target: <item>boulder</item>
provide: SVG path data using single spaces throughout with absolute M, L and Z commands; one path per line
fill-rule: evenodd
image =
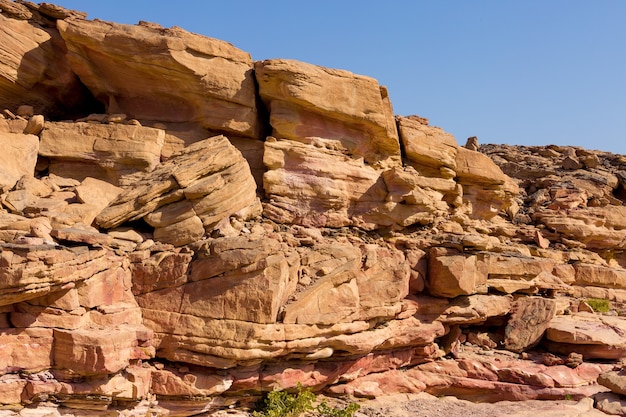
M 142 218 L 155 228 L 155 237 L 164 242 L 179 246 L 199 240 L 206 232 L 210 232 L 224 219 L 234 216 L 244 221 L 259 215 L 261 208 L 256 192 L 256 185 L 246 161 L 223 135 L 195 143 L 177 153 L 150 173 L 139 173 L 128 179 L 129 183 L 117 198 L 96 217 L 95 221 L 100 227 L 108 229 L 117 227 L 125 222 Z M 181 233 L 172 233 L 179 225 Z
M 142 359 L 151 359 L 151 355 L 145 355 L 146 350 L 142 350 L 140 346 L 149 346 L 152 333 L 142 326 L 121 326 L 117 328 L 100 329 L 94 328 L 68 330 L 54 329 L 54 362 L 56 367 L 70 372 L 74 375 L 103 375 L 116 373 L 129 366 L 131 360 Z
M 123 177 L 136 172 L 151 172 L 159 163 L 165 136 L 163 130 L 133 125 L 49 122 L 41 135 L 41 143 L 39 149 L 39 154 L 50 159 L 49 172 L 64 177 L 72 178 L 82 181 L 88 177 L 106 181 L 115 184 L 120 183 Z
M 509 207 L 513 204 L 513 198 L 518 195 L 519 190 L 516 182 L 508 176 L 487 156 L 479 152 L 459 147 L 456 156 L 456 168 L 457 180 L 463 187 L 463 198 L 471 204 L 473 216 L 480 219 L 490 219 Z
M 619 371 L 612 371 L 606 372 L 602 374 L 598 377 L 598 383 L 610 389 L 613 393 L 621 395 L 626 397 L 626 373 L 623 369 Z
M 472 295 L 470 296 L 460 296 L 450 300 L 449 304 L 443 311 L 437 320 L 445 324 L 450 325 L 458 324 L 462 325 L 483 323 L 490 318 L 504 317 L 509 313 L 512 303 L 512 296 L 484 295 Z
M 295 282 L 285 255 L 280 250 L 281 246 L 275 241 L 253 240 L 242 237 L 217 239 L 214 243 L 202 245 L 197 252 L 198 259 L 189 266 L 191 270 L 187 281 L 176 287 L 159 290 L 139 295 L 136 299 L 144 309 L 167 311 L 204 318 L 239 320 L 257 323 L 273 323 L 277 321 L 279 309 L 295 289 Z
M 168 29 L 151 27 L 147 25 L 123 25 L 100 21 L 90 21 L 79 19 L 66 19 L 56 23 L 68 49 L 67 57 L 72 69 L 98 100 L 104 104 L 108 113 L 124 113 L 135 119 L 165 122 L 194 122 L 214 132 L 228 133 L 257 139 L 260 135 L 260 126 L 258 121 L 252 63 L 251 56 L 226 42 L 191 33 L 177 27 Z
M 598 412 L 602 412 L 606 415 L 614 415 L 621 416 L 626 415 L 626 400 L 622 396 L 611 393 L 599 393 L 594 396 L 593 399 L 595 402 L 595 407 Z
M 536 221 L 556 231 L 564 238 L 576 242 L 591 250 L 622 249 L 626 247 L 626 224 L 624 220 L 626 215 L 626 206 L 618 206 L 612 205 L 604 207 L 596 207 L 576 208 L 565 211 L 542 208 L 538 208 L 532 216 Z
M 479 292 L 486 292 L 487 274 L 487 269 L 485 263 L 477 262 L 477 255 L 466 256 L 455 250 L 443 248 L 431 248 L 429 255 L 429 263 L 427 287 L 430 294 L 437 297 L 441 297 L 454 298 L 461 295 L 468 295 L 475 294 Z
M 121 259 L 105 249 L 81 247 L 73 248 L 58 248 L 52 245 L 3 244 L 0 259 L 0 278 L 1 286 L 0 305 L 7 305 L 39 297 L 55 291 L 59 291 L 72 287 L 75 283 L 86 279 L 102 271 L 116 267 L 121 263 Z
M 0 374 L 19 372 L 24 372 L 33 373 L 49 369 L 53 365 L 52 357 L 53 335 L 52 329 L 34 328 L 14 328 L 12 329 L 3 329 L 0 335 L 0 342 L 3 347 L 0 351 Z
M 409 272 L 401 254 L 397 251 L 373 245 L 362 246 L 361 251 L 350 245 L 334 245 L 314 245 L 311 250 L 304 253 L 301 262 L 303 274 L 300 278 L 300 283 L 309 280 L 313 283 L 295 294 L 292 301 L 284 306 L 284 314 L 283 323 L 328 324 L 395 316 L 400 308 L 400 302 L 408 293 Z M 328 300 L 320 305 L 319 299 Z
M 14 187 L 19 180 L 23 177 L 33 177 L 35 173 L 35 168 L 37 161 L 37 157 L 40 145 L 38 136 L 15 133 L 6 133 L 0 132 L 0 146 L 4 150 L 0 155 L 0 191 L 7 191 Z
M 537 297 L 524 297 L 516 300 L 513 304 L 510 312 L 510 316 L 505 329 L 505 337 L 504 344 L 506 349 L 515 352 L 521 352 L 533 347 L 539 343 L 550 322 L 554 318 L 556 311 L 556 300 Z
M 455 177 L 456 172 L 458 145 L 455 138 L 450 134 L 437 127 L 429 126 L 427 120 L 416 116 L 403 117 L 397 116 L 396 119 L 402 143 L 410 164 L 419 172 L 423 175 L 430 177 L 440 177 L 446 179 L 451 179 Z
M 400 165 L 400 148 L 396 126 L 386 89 L 374 79 L 345 71 L 326 68 L 292 60 L 275 59 L 255 62 L 255 73 L 259 87 L 259 94 L 269 111 L 273 137 L 287 139 L 309 144 L 315 142 L 323 146 L 351 156 L 356 159 L 363 158 L 365 164 L 382 168 Z
M 626 270 L 620 268 L 604 267 L 606 266 L 579 263 L 574 265 L 575 273 L 575 285 L 602 287 L 616 289 L 626 289 Z
M 622 330 L 626 321 L 623 317 L 608 316 L 582 312 L 568 316 L 556 316 L 550 321 L 546 333 L 546 345 L 550 351 L 555 353 L 568 354 L 572 352 L 582 353 L 585 359 L 618 359 L 623 357 L 626 352 L 626 336 Z
M 277 140 L 269 137 L 265 144 L 264 162 L 268 169 L 263 178 L 265 191 L 270 200 L 264 207 L 264 215 L 280 223 L 291 223 L 312 227 L 331 227 L 354 226 L 368 230 L 386 226 L 408 226 L 414 224 L 429 224 L 449 208 L 443 200 L 443 194 L 419 185 L 423 183 L 417 172 L 398 167 L 382 172 L 337 150 L 327 148 L 320 144 L 305 144 L 290 140 Z

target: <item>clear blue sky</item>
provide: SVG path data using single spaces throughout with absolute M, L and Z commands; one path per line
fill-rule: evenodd
M 290 58 L 374 77 L 388 87 L 396 115 L 419 114 L 454 135 L 462 146 L 468 136 L 478 136 L 479 143 L 504 143 L 526 145 L 571 145 L 626 154 L 626 0 L 432 0 L 380 1 L 316 0 L 312 1 L 184 0 L 162 2 L 154 0 L 99 1 L 71 0 L 52 0 L 56 4 L 88 12 L 88 17 L 133 24 L 141 20 L 156 22 L 166 27 L 177 25 L 193 32 L 224 40 L 251 54 L 254 60 L 273 58 Z

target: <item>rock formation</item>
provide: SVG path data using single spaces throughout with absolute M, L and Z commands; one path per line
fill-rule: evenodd
M 290 60 L 253 61 L 248 54 L 225 42 L 144 22 L 134 26 L 87 20 L 84 14 L 45 3 L 0 0 L 0 145 L 0 305 L 0 412 L 1 416 L 139 415 L 188 416 L 250 406 L 268 390 L 304 386 L 328 395 L 372 398 L 395 393 L 427 393 L 483 402 L 531 400 L 580 400 L 594 396 L 604 413 L 624 413 L 626 337 L 626 156 L 571 147 L 458 144 L 454 137 L 419 116 L 395 116 L 386 89 L 373 78 Z

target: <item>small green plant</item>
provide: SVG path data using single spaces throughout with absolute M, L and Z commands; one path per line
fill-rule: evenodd
M 571 401 L 573 398 L 571 394 L 566 394 L 565 396 L 565 400 Z
M 586 300 L 586 303 L 596 312 L 605 313 L 610 311 L 610 304 L 609 300 L 596 298 L 591 298 Z
M 332 408 L 323 401 L 316 407 L 313 406 L 316 397 L 309 388 L 304 389 L 298 382 L 296 394 L 292 394 L 285 391 L 273 391 L 268 394 L 263 403 L 263 411 L 253 411 L 253 417 L 297 417 L 306 412 L 315 410 L 320 417 L 353 417 L 354 413 L 359 409 L 359 405 L 355 403 L 351 403 L 344 408 Z
M 361 407 L 355 403 L 350 403 L 344 409 L 338 408 L 332 408 L 327 405 L 323 400 L 317 407 L 316 410 L 321 416 L 326 417 L 353 417 L 354 413 Z
M 313 403 L 315 396 L 310 389 L 303 389 L 301 384 L 298 382 L 296 394 L 291 394 L 285 391 L 273 391 L 269 393 L 265 399 L 263 411 L 259 412 L 255 411 L 253 414 L 254 417 L 298 417 L 303 413 L 313 409 Z

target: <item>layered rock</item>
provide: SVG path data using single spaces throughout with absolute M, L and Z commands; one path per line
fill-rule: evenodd
M 29 177 L 34 176 L 39 146 L 39 139 L 33 135 L 26 135 L 18 133 L 0 132 L 0 146 L 2 146 L 3 151 L 0 157 L 0 163 L 3 168 L 0 174 L 0 189 L 7 191 L 14 187 L 19 180 L 25 176 Z
M 47 122 L 41 136 L 41 141 L 38 154 L 49 159 L 48 172 L 63 177 L 73 178 L 82 181 L 88 177 L 104 180 L 114 184 L 118 184 L 123 181 L 123 177 L 138 172 L 150 172 L 159 164 L 165 137 L 164 131 L 156 129 L 133 125 L 78 123 L 59 123 Z
M 124 113 L 135 119 L 165 122 L 195 122 L 212 131 L 228 133 L 253 138 L 259 138 L 259 131 L 252 63 L 250 55 L 225 42 L 190 33 L 179 28 L 166 29 L 145 24 L 133 26 L 78 19 L 59 20 L 57 26 L 68 50 L 67 57 L 72 70 L 98 99 L 104 104 L 108 113 Z M 139 55 L 133 51 L 142 51 Z
M 264 159 L 268 171 L 264 176 L 264 188 L 270 199 L 265 209 L 267 216 L 277 221 L 319 227 L 357 226 L 366 229 L 431 223 L 449 211 L 443 195 L 457 189 L 455 184 L 428 178 L 410 167 L 402 167 L 398 134 L 386 91 L 375 80 L 343 71 L 331 70 L 293 61 L 272 60 L 259 63 L 255 66 L 259 87 L 259 93 L 270 112 L 273 139 L 266 141 Z M 326 90 L 332 90 L 332 100 L 324 99 Z M 307 191 L 305 197 L 297 190 L 303 188 Z
M 0 67 L 0 108 L 13 109 L 28 102 L 37 114 L 46 114 L 50 117 L 76 116 L 95 109 L 93 96 L 82 84 L 65 57 L 67 46 L 54 28 L 54 18 L 48 15 L 43 15 L 37 10 L 33 10 L 20 3 L 15 3 L 5 0 L 0 7 L 3 13 L 0 14 L 0 56 L 2 57 Z
M 476 137 L 460 148 L 453 136 L 418 116 L 394 116 L 386 90 L 372 78 L 289 60 L 251 61 L 249 55 L 224 42 L 143 22 L 138 27 L 86 20 L 79 14 L 51 5 L 0 0 L 2 51 L 8 57 L 0 71 L 0 103 L 8 107 L 0 120 L 0 140 L 6 150 L 0 165 L 0 344 L 0 405 L 15 415 L 51 414 L 197 415 L 235 406 L 247 407 L 269 389 L 294 389 L 298 384 L 328 393 L 370 398 L 398 392 L 456 396 L 479 401 L 584 398 L 594 395 L 605 410 L 619 409 L 620 361 L 624 356 L 626 323 L 625 239 L 626 161 L 623 157 L 578 148 L 478 146 Z M 50 122 L 55 117 L 71 118 L 77 100 L 85 113 L 97 96 L 107 113 L 82 114 L 78 121 Z M 28 80 L 12 77 L 21 61 Z
M 580 313 L 572 317 L 561 316 L 553 318 L 548 327 L 546 335 L 547 343 L 551 350 L 561 353 L 577 352 L 588 358 L 616 359 L 623 358 L 626 347 L 626 340 L 624 332 L 624 317 L 599 316 L 587 313 Z
M 154 235 L 158 240 L 179 246 L 199 240 L 232 215 L 243 221 L 260 214 L 260 203 L 256 194 L 256 185 L 247 164 L 241 155 L 223 135 L 195 143 L 176 154 L 149 173 L 139 173 L 125 180 L 128 184 L 118 197 L 98 215 L 94 222 L 106 229 L 116 227 L 126 222 L 143 218 L 155 228 Z

